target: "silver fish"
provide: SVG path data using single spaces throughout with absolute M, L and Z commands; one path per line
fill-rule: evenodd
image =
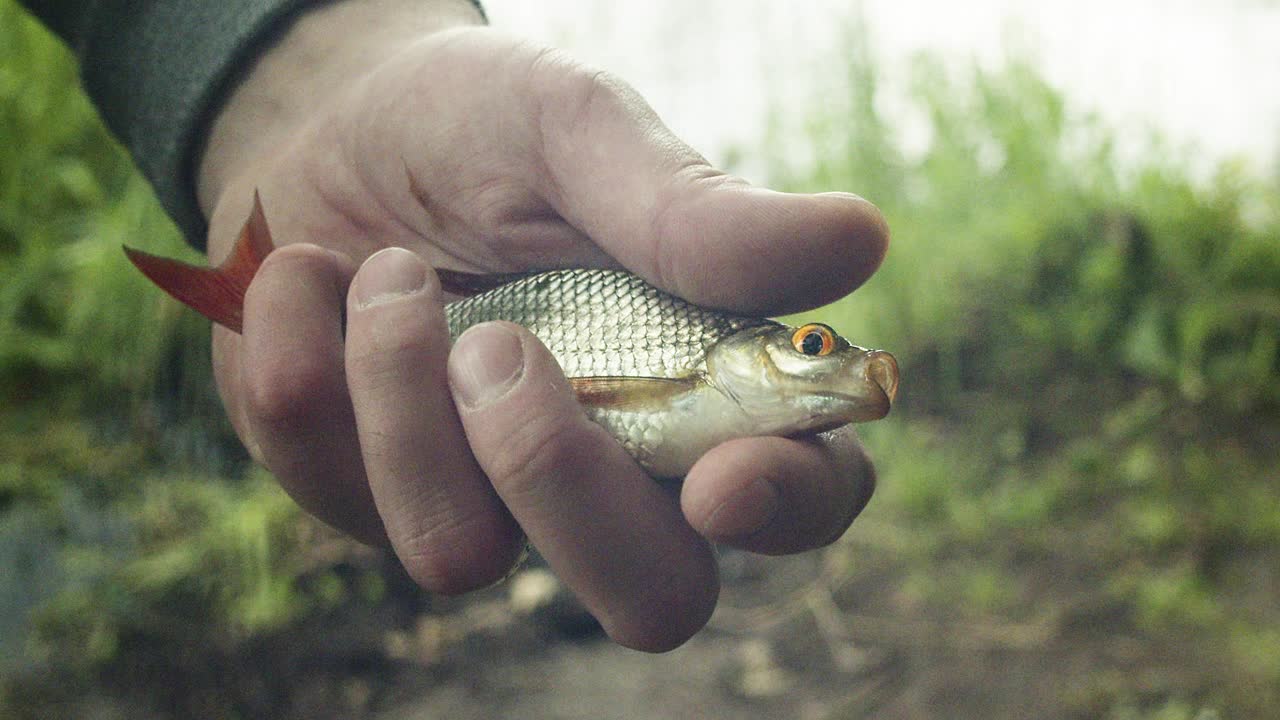
M 816 433 L 853 422 L 879 419 L 888 412 L 898 384 L 898 365 L 890 353 L 853 346 L 827 326 L 816 323 L 794 328 L 766 319 L 736 315 L 699 307 L 658 289 L 633 274 L 617 270 L 571 269 L 533 274 L 447 306 L 450 332 L 455 338 L 471 325 L 502 319 L 527 327 L 547 346 L 568 376 L 589 416 L 607 429 L 648 472 L 659 477 L 682 477 L 699 457 L 717 444 L 738 437 Z M 443 271 L 442 278 L 449 286 L 462 274 Z
M 681 478 L 702 454 L 728 439 L 761 435 L 798 436 L 886 416 L 898 387 L 898 365 L 890 353 L 855 346 L 818 322 L 795 328 L 767 319 L 743 316 L 699 307 L 656 288 L 633 274 L 617 270 L 571 269 L 512 276 L 485 276 L 438 269 L 443 286 L 456 293 L 472 295 L 445 307 L 452 338 L 485 321 L 506 320 L 533 331 L 559 362 L 589 416 L 612 434 L 643 468 L 655 477 Z M 219 324 L 240 331 L 244 291 L 272 246 L 261 204 L 256 205 L 230 257 L 220 268 L 202 268 L 125 248 L 133 263 L 163 289 Z

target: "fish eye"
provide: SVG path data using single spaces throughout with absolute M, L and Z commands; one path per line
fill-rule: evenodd
M 825 356 L 834 350 L 836 343 L 836 337 L 834 331 L 829 327 L 820 323 L 811 323 L 798 328 L 792 336 L 792 345 L 800 353 L 811 356 Z

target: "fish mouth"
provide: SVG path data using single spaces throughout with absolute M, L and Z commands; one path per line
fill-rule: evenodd
M 822 397 L 835 401 L 847 408 L 847 412 L 843 413 L 836 419 L 831 420 L 827 429 L 850 423 L 868 422 L 881 419 L 888 415 L 892 405 L 891 397 L 878 385 L 874 385 L 865 392 L 855 395 L 840 393 L 823 393 Z
M 867 422 L 881 419 L 888 415 L 895 399 L 899 383 L 899 368 L 896 360 L 890 353 L 879 350 L 868 351 L 862 360 L 862 381 L 856 392 L 831 391 L 818 394 L 823 398 L 838 403 L 848 409 L 839 417 L 815 426 L 817 432 L 833 429 L 849 423 Z
M 865 355 L 864 368 L 864 375 L 867 380 L 877 386 L 882 392 L 890 405 L 895 400 L 899 382 L 899 366 L 893 355 L 883 350 L 872 350 Z

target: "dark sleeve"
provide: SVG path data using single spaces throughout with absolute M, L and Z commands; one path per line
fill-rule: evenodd
M 69 44 L 80 60 L 83 86 L 99 109 L 107 125 L 134 156 L 136 162 L 154 186 L 159 199 L 192 244 L 203 248 L 207 227 L 194 193 L 195 166 L 212 116 L 241 73 L 288 25 L 288 20 L 319 0 L 21 0 L 31 11 Z

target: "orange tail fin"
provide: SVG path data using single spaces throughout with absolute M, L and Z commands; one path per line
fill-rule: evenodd
M 264 259 L 274 248 L 259 196 L 255 191 L 253 209 L 229 257 L 217 268 L 202 267 L 124 247 L 124 251 L 132 263 L 153 282 L 172 296 L 211 320 L 238 333 L 242 330 L 244 296 L 250 283 Z

